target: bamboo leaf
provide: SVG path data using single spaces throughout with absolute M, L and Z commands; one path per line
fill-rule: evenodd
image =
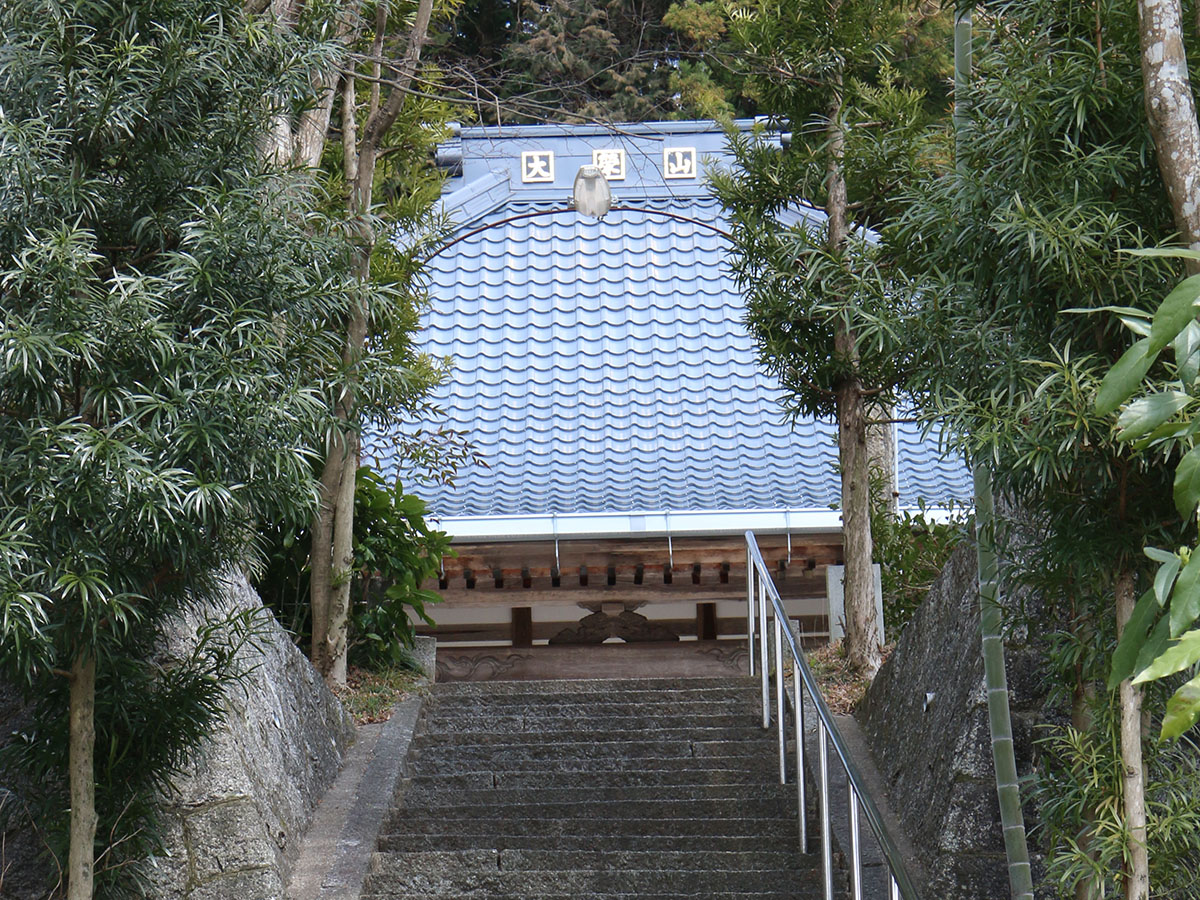
M 1164 298 L 1154 316 L 1151 329 L 1149 352 L 1157 353 L 1173 340 L 1196 316 L 1196 301 L 1200 298 L 1200 275 L 1191 275 L 1179 284 Z
M 1127 405 L 1122 411 L 1117 423 L 1119 431 L 1117 440 L 1126 441 L 1136 438 L 1159 427 L 1170 419 L 1190 402 L 1190 397 L 1181 391 L 1169 390 L 1143 397 Z
M 1158 611 L 1159 605 L 1153 589 L 1144 593 L 1138 601 L 1135 607 L 1113 654 L 1108 685 L 1109 690 L 1115 690 L 1119 683 L 1133 675 L 1138 655 L 1146 639 L 1146 633 Z
M 1133 680 L 1135 684 L 1156 680 L 1186 669 L 1200 661 L 1200 629 L 1195 629 L 1183 635 L 1156 658 L 1143 670 L 1136 675 Z
M 1174 484 L 1174 503 L 1181 516 L 1185 521 L 1195 514 L 1197 507 L 1200 502 L 1200 447 L 1196 447 L 1187 453 L 1177 466 Z
M 1200 260 L 1200 251 L 1179 247 L 1154 247 L 1148 248 L 1123 249 L 1119 252 L 1134 256 L 1177 258 Z
M 1104 378 L 1096 399 L 1095 410 L 1098 415 L 1107 415 L 1115 411 L 1139 386 L 1158 355 L 1149 353 L 1150 338 L 1145 338 L 1138 341 L 1127 350 Z
M 1178 689 L 1168 701 L 1160 733 L 1160 742 L 1177 738 L 1192 727 L 1200 717 L 1200 675 L 1198 675 Z

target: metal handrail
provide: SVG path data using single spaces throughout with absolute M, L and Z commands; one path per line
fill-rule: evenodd
M 775 685 L 774 715 L 778 740 L 780 784 L 787 784 L 784 709 L 783 653 L 784 635 L 792 658 L 793 686 L 792 708 L 795 731 L 797 781 L 801 853 L 808 853 L 806 799 L 803 685 L 818 715 L 818 772 L 824 900 L 833 900 L 832 833 L 829 798 L 829 743 L 847 775 L 852 893 L 853 900 L 862 900 L 862 875 L 859 815 L 861 810 L 882 851 L 890 872 L 889 900 L 920 900 L 902 857 L 870 795 L 864 779 L 855 765 L 793 633 L 785 624 L 789 620 L 752 531 L 747 531 L 747 627 L 750 676 L 756 675 L 756 661 L 762 688 L 762 728 L 772 726 L 771 680 Z M 773 680 L 769 675 L 769 653 L 767 644 L 768 600 L 775 663 Z

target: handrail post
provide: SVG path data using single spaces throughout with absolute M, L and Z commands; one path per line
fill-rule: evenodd
M 796 753 L 797 789 L 798 796 L 800 849 L 802 854 L 806 854 L 808 850 L 806 813 L 807 807 L 805 769 L 804 716 L 802 682 L 798 663 L 793 657 L 793 695 Z
M 824 722 L 818 722 L 819 785 L 821 802 L 821 842 L 824 900 L 833 900 L 833 878 L 831 832 L 827 738 L 826 728 Z
M 852 887 L 852 900 L 863 900 L 862 881 L 862 869 L 858 798 L 853 785 L 847 780 L 850 839 Z
M 759 621 L 760 677 L 761 685 L 762 727 L 766 730 L 770 725 L 769 690 L 769 666 L 767 632 L 767 603 L 765 579 L 765 573 L 760 572 L 758 577 Z
M 773 644 L 775 663 L 776 730 L 777 734 L 780 784 L 787 784 L 786 765 L 786 745 L 784 711 L 785 699 L 784 695 L 781 617 L 777 609 L 773 618 Z
M 747 562 L 746 566 L 747 590 L 747 643 L 749 667 L 749 676 L 753 677 L 755 673 L 755 594 L 754 589 L 756 569 L 749 538 L 747 538 Z

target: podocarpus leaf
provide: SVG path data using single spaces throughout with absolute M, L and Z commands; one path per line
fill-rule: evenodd
M 1109 690 L 1115 690 L 1119 683 L 1133 674 L 1138 655 L 1145 642 L 1148 628 L 1153 621 L 1160 607 L 1153 589 L 1144 593 L 1138 601 L 1126 625 L 1121 638 L 1113 655 L 1108 685 Z
M 1134 683 L 1143 683 L 1159 679 L 1183 670 L 1200 661 L 1200 629 L 1195 629 L 1182 635 L 1178 640 L 1159 655 L 1144 669 L 1135 676 Z
M 1181 330 L 1172 343 L 1173 352 L 1180 382 L 1185 386 L 1191 386 L 1200 371 L 1200 324 L 1194 318 Z
M 1200 260 L 1200 251 L 1182 247 L 1147 247 L 1143 248 L 1124 249 L 1119 252 L 1132 256 Z
M 1200 717 L 1200 675 L 1198 675 L 1178 689 L 1174 695 L 1168 700 L 1160 734 L 1161 741 L 1177 738 L 1192 727 Z
M 1121 357 L 1104 378 L 1096 399 L 1095 408 L 1098 415 L 1107 415 L 1115 411 L 1139 386 L 1157 357 L 1157 353 L 1149 353 L 1150 338 L 1143 338 L 1130 347 Z
M 1118 439 L 1122 441 L 1130 440 L 1152 431 L 1170 419 L 1190 402 L 1190 396 L 1178 390 L 1168 390 L 1140 398 L 1127 405 L 1122 411 L 1117 423 L 1119 431 Z
M 1196 447 L 1187 453 L 1177 466 L 1173 491 L 1176 508 L 1185 520 L 1194 515 L 1200 500 L 1200 447 Z

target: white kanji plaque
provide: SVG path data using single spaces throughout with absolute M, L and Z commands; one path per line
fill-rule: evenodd
M 554 181 L 554 155 L 553 151 L 533 150 L 531 151 L 523 151 L 521 155 L 521 178 L 523 183 L 550 183 Z
M 665 179 L 692 179 L 698 176 L 696 147 L 668 147 L 663 149 L 663 174 Z
M 626 179 L 626 157 L 625 150 L 621 148 L 606 148 L 604 149 L 593 149 L 592 154 L 593 165 L 598 166 L 608 181 L 620 181 Z

